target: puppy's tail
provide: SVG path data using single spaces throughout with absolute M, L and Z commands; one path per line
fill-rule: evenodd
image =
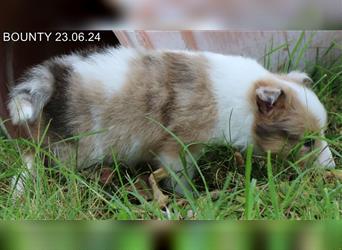
M 50 99 L 53 93 L 54 89 L 54 78 L 50 71 L 48 67 L 44 65 L 40 65 L 31 69 L 23 80 L 10 91 L 9 98 L 8 107 L 11 119 L 14 125 L 20 124 L 31 123 L 37 119 L 43 108 L 47 103 Z

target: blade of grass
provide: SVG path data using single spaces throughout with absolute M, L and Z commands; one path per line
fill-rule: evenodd
M 301 47 L 297 55 L 296 56 L 296 60 L 293 66 L 294 69 L 298 68 L 300 62 L 303 58 L 305 52 L 308 48 L 309 46 L 312 42 L 314 35 L 315 37 L 315 32 L 313 32 L 310 36 L 307 42 L 304 43 L 303 47 Z
M 275 213 L 274 215 L 275 219 L 279 219 L 281 218 L 281 214 L 279 206 L 277 191 L 275 185 L 273 177 L 272 168 L 271 157 L 271 153 L 269 150 L 267 153 L 267 168 L 268 182 L 269 192 L 271 199 L 273 207 L 273 209 Z
M 246 200 L 245 205 L 245 219 L 249 220 L 252 219 L 252 211 L 254 202 L 253 200 L 253 196 L 251 193 L 251 175 L 252 163 L 253 145 L 249 145 L 247 149 L 246 163 L 245 170 L 245 196 Z
M 291 51 L 290 50 L 289 46 L 288 49 L 288 60 L 285 65 L 284 70 L 285 68 L 285 72 L 289 72 L 292 67 L 292 64 L 296 54 L 298 50 L 304 39 L 305 33 L 306 32 L 302 31 L 296 43 Z

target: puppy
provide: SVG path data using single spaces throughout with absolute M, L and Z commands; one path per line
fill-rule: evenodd
M 187 149 L 196 160 L 201 150 L 200 142 L 229 143 L 244 151 L 248 144 L 254 144 L 256 154 L 268 151 L 286 156 L 293 147 L 299 143 L 303 143 L 300 151 L 302 155 L 316 149 L 317 165 L 331 168 L 335 166 L 331 152 L 324 139 L 324 129 L 327 124 L 327 115 L 325 109 L 313 91 L 308 88 L 308 84 L 311 80 L 305 73 L 297 72 L 280 75 L 269 72 L 253 59 L 237 56 L 229 56 L 206 52 L 140 50 L 124 48 L 107 48 L 102 50 L 88 53 L 76 53 L 51 59 L 29 70 L 25 77 L 10 91 L 10 100 L 8 106 L 13 124 L 28 127 L 33 137 L 37 138 L 47 126 L 48 130 L 45 142 L 60 159 L 68 164 L 75 159 L 78 168 L 86 168 L 100 162 L 110 162 L 113 156 L 133 167 L 140 162 L 157 162 L 157 167 L 169 167 L 185 180 L 184 172 L 191 178 L 194 172 L 193 161 L 188 154 L 182 162 L 179 156 L 182 148 L 173 135 L 186 144 L 192 144 Z M 303 141 L 307 132 L 319 135 L 322 140 L 311 140 Z M 180 186 L 176 185 L 173 190 L 182 193 Z M 78 140 L 66 140 L 77 135 Z M 186 164 L 187 171 L 183 171 Z

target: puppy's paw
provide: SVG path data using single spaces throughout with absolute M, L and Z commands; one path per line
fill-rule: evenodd
M 32 179 L 32 180 L 36 179 L 34 177 L 34 159 L 33 155 L 29 154 L 24 154 L 23 159 L 24 166 L 21 173 L 19 175 L 12 177 L 11 184 L 13 191 L 13 195 L 14 199 L 18 199 L 24 195 L 26 187 L 26 182 Z
M 22 124 L 26 122 L 30 122 L 33 120 L 34 114 L 34 109 L 32 103 L 25 97 L 27 96 L 20 95 L 11 99 L 8 105 L 8 107 L 10 114 L 11 119 L 13 124 L 15 125 Z

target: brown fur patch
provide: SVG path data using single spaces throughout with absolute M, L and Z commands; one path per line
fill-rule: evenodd
M 151 52 L 147 55 L 143 55 L 133 62 L 134 68 L 130 75 L 129 82 L 126 86 L 125 91 L 137 102 L 135 106 L 139 111 L 128 111 L 127 114 L 139 114 L 136 120 L 140 122 L 139 128 L 144 128 L 144 133 L 140 134 L 146 143 L 146 147 L 156 153 L 162 151 L 166 151 L 172 154 L 178 154 L 178 150 L 179 146 L 174 138 L 156 123 L 149 120 L 149 118 L 161 123 L 165 127 L 178 136 L 183 142 L 188 143 L 208 140 L 212 129 L 217 118 L 216 104 L 211 89 L 211 84 L 208 77 L 207 69 L 208 67 L 205 58 L 197 55 L 190 56 L 179 53 L 167 52 L 163 53 Z M 143 112 L 147 110 L 150 112 Z
M 191 55 L 179 53 L 167 52 L 147 51 L 140 54 L 130 62 L 130 70 L 123 88 L 110 98 L 106 97 L 106 89 L 101 89 L 100 84 L 94 83 L 92 89 L 81 83 L 81 78 L 74 73 L 68 78 L 69 87 L 65 93 L 68 99 L 68 107 L 63 110 L 68 118 L 68 129 L 74 136 L 81 133 L 98 132 L 92 135 L 82 137 L 75 143 L 60 144 L 54 148 L 61 154 L 61 159 L 70 159 L 69 153 L 78 151 L 78 167 L 85 167 L 95 163 L 99 160 L 94 158 L 94 152 L 99 151 L 105 156 L 104 160 L 111 157 L 113 152 L 117 155 L 119 160 L 123 160 L 130 164 L 135 164 L 139 161 L 147 161 L 153 159 L 155 154 L 166 153 L 173 157 L 179 153 L 179 146 L 174 138 L 161 127 L 158 122 L 177 135 L 183 142 L 188 143 L 205 141 L 210 138 L 217 116 L 216 104 L 213 96 L 211 83 L 207 71 L 208 67 L 206 59 L 198 55 Z M 53 141 L 57 141 L 52 129 L 48 135 Z M 192 147 L 191 150 L 199 151 L 199 147 Z
M 319 122 L 315 117 L 298 99 L 295 92 L 288 87 L 281 84 L 275 79 L 264 79 L 255 83 L 250 93 L 250 99 L 251 103 L 255 109 L 254 111 L 255 115 L 255 119 L 253 127 L 253 134 L 255 143 L 259 150 L 264 151 L 270 150 L 272 152 L 276 153 L 281 151 L 285 153 L 287 152 L 304 136 L 305 132 L 320 132 Z M 283 93 L 279 98 L 275 104 L 272 111 L 268 114 L 264 114 L 258 110 L 256 93 L 256 89 L 263 86 L 280 88 Z

